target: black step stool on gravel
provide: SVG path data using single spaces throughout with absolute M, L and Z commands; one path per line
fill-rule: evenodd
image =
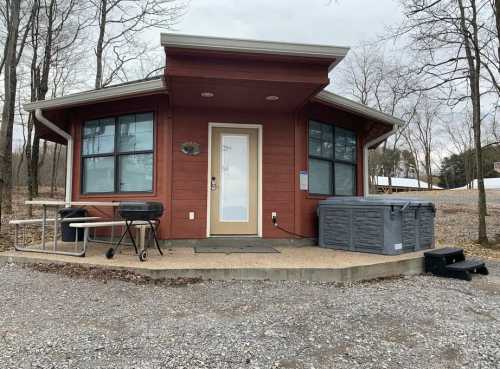
M 461 279 L 469 281 L 472 280 L 471 273 L 476 273 L 486 275 L 488 274 L 488 270 L 484 263 L 485 262 L 466 260 L 463 249 L 455 248 L 441 248 L 430 251 L 424 253 L 425 263 L 425 271 L 438 276 Z

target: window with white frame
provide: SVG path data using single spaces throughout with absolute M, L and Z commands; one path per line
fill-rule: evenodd
M 309 194 L 326 195 L 351 196 L 356 194 L 356 133 L 333 125 L 310 120 L 309 124 L 308 138 L 309 154 Z
M 101 193 L 148 192 L 153 190 L 154 133 L 154 117 L 152 112 L 146 113 L 130 114 L 114 117 L 92 120 L 84 122 L 82 133 L 82 192 L 86 194 Z

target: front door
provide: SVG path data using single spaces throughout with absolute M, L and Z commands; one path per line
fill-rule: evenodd
M 210 191 L 210 235 L 257 235 L 258 231 L 257 219 L 258 209 L 258 130 L 243 128 L 214 128 L 212 130 L 211 155 Z

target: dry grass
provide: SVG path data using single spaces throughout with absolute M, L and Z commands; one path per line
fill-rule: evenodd
M 436 219 L 436 240 L 438 245 L 445 246 L 456 246 L 464 248 L 467 254 L 476 256 L 487 259 L 493 259 L 500 260 L 500 190 L 487 190 L 487 197 L 488 210 L 487 223 L 487 228 L 488 234 L 491 244 L 487 248 L 474 241 L 478 238 L 477 230 L 478 226 L 477 195 L 477 190 L 444 190 L 442 191 L 416 192 L 400 193 L 391 195 L 395 197 L 403 197 L 418 198 L 433 201 L 436 205 L 437 210 Z
M 8 249 L 12 247 L 13 231 L 13 227 L 10 227 L 8 223 L 11 219 L 25 219 L 29 218 L 28 213 L 28 206 L 24 204 L 24 203 L 27 198 L 27 192 L 25 187 L 15 188 L 13 196 L 13 214 L 6 214 L 4 210 L 2 213 L 0 236 L 0 251 Z M 36 242 L 40 242 L 41 236 L 39 227 L 33 226 L 26 234 L 29 239 L 26 239 L 27 243 Z M 50 187 L 40 187 L 39 191 L 40 193 L 39 199 L 50 199 Z M 32 208 L 33 212 L 33 218 L 42 218 L 42 211 L 41 207 L 35 207 Z M 52 199 L 64 199 L 64 190 L 60 188 Z M 49 213 L 48 213 L 48 217 L 54 215 Z

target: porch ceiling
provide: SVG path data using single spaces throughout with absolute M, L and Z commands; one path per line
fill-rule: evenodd
M 300 106 L 316 93 L 318 86 L 314 84 L 291 82 L 251 81 L 245 80 L 235 80 L 198 78 L 172 78 L 170 82 L 170 102 L 176 106 L 189 106 L 207 108 L 219 108 L 267 111 L 290 111 Z M 208 97 L 204 96 L 208 93 Z

